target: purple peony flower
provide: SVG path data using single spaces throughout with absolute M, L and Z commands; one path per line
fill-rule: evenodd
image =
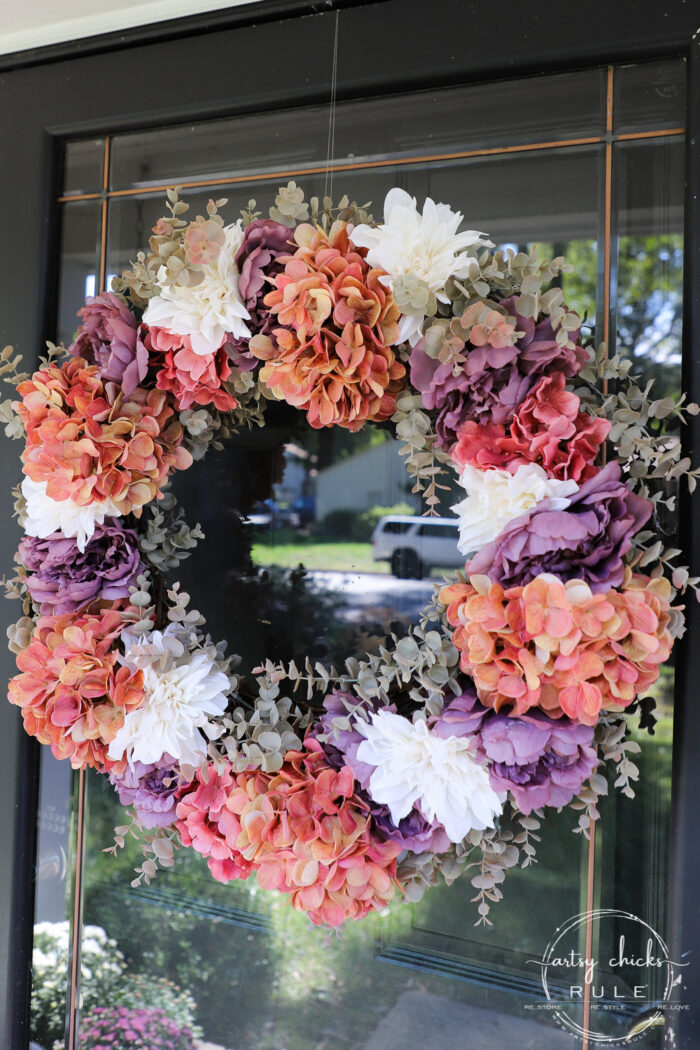
M 496 792 L 509 791 L 521 812 L 526 814 L 543 806 L 561 807 L 569 803 L 597 767 L 599 760 L 593 747 L 594 728 L 565 718 L 553 719 L 536 708 L 524 715 L 515 717 L 482 707 L 478 699 L 475 688 L 469 686 L 460 696 L 452 698 L 445 706 L 443 712 L 432 721 L 432 731 L 443 738 L 455 735 L 471 736 L 475 757 L 488 766 L 491 785 Z
M 549 317 L 538 322 L 517 313 L 514 296 L 499 302 L 506 315 L 517 317 L 517 330 L 524 333 L 513 346 L 495 347 L 488 344 L 470 348 L 462 372 L 455 377 L 452 365 L 444 364 L 426 354 L 422 340 L 411 352 L 411 383 L 421 394 L 424 407 L 438 410 L 436 428 L 442 446 L 448 449 L 456 442 L 458 428 L 469 419 L 484 423 L 508 424 L 519 406 L 542 375 L 558 372 L 570 378 L 584 367 L 588 356 L 584 348 L 578 345 L 563 347 L 557 341 Z M 570 332 L 570 338 L 575 343 L 579 332 Z
M 130 394 L 147 375 L 149 353 L 138 334 L 138 322 L 126 305 L 118 296 L 110 292 L 103 292 L 99 296 L 87 298 L 85 306 L 77 313 L 83 322 L 74 342 L 69 348 L 69 352 L 97 366 L 102 379 L 120 384 L 126 396 Z
M 128 766 L 122 774 L 110 773 L 109 779 L 118 792 L 121 805 L 134 807 L 139 821 L 144 828 L 166 827 L 174 821 L 179 789 L 183 786 L 177 770 L 175 760 L 166 754 L 157 762 L 147 766 L 137 761 L 132 768 Z
M 281 272 L 284 267 L 278 260 L 279 256 L 290 253 L 290 241 L 293 232 L 287 227 L 270 219 L 257 219 L 245 228 L 243 241 L 236 255 L 236 263 L 239 269 L 239 291 L 250 316 L 249 328 L 253 334 L 270 335 L 272 328 L 280 325 L 265 306 L 263 300 L 265 295 L 271 288 L 270 278 Z M 238 340 L 229 345 L 245 351 L 247 347 L 247 340 Z M 258 360 L 253 358 L 255 365 Z
M 68 538 L 58 531 L 45 538 L 27 536 L 19 543 L 19 557 L 28 572 L 27 586 L 33 601 L 43 614 L 72 612 L 85 606 L 98 599 L 112 600 L 128 597 L 130 585 L 134 584 L 142 568 L 136 531 L 123 527 L 115 518 L 108 518 L 102 525 L 98 524 L 84 551 L 80 551 L 75 538 Z
M 647 521 L 652 511 L 651 502 L 634 494 L 622 480 L 619 463 L 612 461 L 582 485 L 565 510 L 551 510 L 549 500 L 543 500 L 531 511 L 511 521 L 492 542 L 483 547 L 469 562 L 470 575 L 482 574 L 506 587 L 524 585 L 540 573 L 552 573 L 564 581 L 572 579 L 584 579 L 595 593 L 621 585 L 624 574 L 623 556 L 630 550 L 633 536 Z
M 357 760 L 357 750 L 364 739 L 361 733 L 350 724 L 347 729 L 338 729 L 333 720 L 340 718 L 349 719 L 348 710 L 343 700 L 349 701 L 353 706 L 357 706 L 357 697 L 335 691 L 324 698 L 325 712 L 310 732 L 314 737 L 318 731 L 331 734 L 331 739 L 321 743 L 329 764 L 338 770 L 347 764 L 352 770 L 356 781 L 355 794 L 368 805 L 376 832 L 387 840 L 395 842 L 403 849 L 416 853 L 428 852 L 441 853 L 449 850 L 450 842 L 443 827 L 436 821 L 427 821 L 417 805 L 397 826 L 393 821 L 387 806 L 374 802 L 368 793 L 369 781 L 375 767 Z M 367 713 L 377 709 L 378 704 L 363 700 L 359 706 Z M 395 711 L 395 705 L 390 705 L 384 710 Z

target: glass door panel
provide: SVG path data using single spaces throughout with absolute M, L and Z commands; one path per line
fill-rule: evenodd
M 629 907 L 664 933 L 673 679 L 669 675 L 658 689 L 663 718 L 646 759 L 644 790 L 635 801 L 608 799 L 592 846 L 572 831 L 572 812 L 548 815 L 537 851 L 538 863 L 509 873 L 491 926 L 478 926 L 468 877 L 429 892 L 417 905 L 399 904 L 333 935 L 316 927 L 252 881 L 222 885 L 213 881 L 201 857 L 190 853 L 148 885 L 130 886 L 140 852 L 132 843 L 115 859 L 105 851 L 124 815 L 107 777 L 87 775 L 81 823 L 85 849 L 75 856 L 83 914 L 69 907 L 56 924 L 71 917 L 84 965 L 68 968 L 69 1049 L 91 1046 L 91 1010 L 100 1002 L 162 1007 L 182 1028 L 191 1025 L 208 1050 L 310 1050 L 392 1050 L 421 1044 L 446 1050 L 502 1050 L 510 1046 L 570 1047 L 571 1037 L 525 1007 L 543 998 L 538 971 L 527 961 L 539 956 L 559 923 L 600 899 Z M 576 269 L 561 278 L 566 299 L 601 334 L 606 305 L 618 327 L 618 350 L 635 355 L 668 391 L 677 388 L 682 178 L 675 92 L 668 91 L 669 111 L 632 105 L 633 86 L 660 79 L 654 64 L 613 73 L 601 70 L 547 77 L 339 105 L 339 160 L 352 170 L 335 172 L 334 193 L 372 202 L 376 215 L 390 186 L 448 202 L 498 243 L 569 257 Z M 415 578 L 398 578 L 387 559 L 375 560 L 370 536 L 382 515 L 419 515 L 389 424 L 352 434 L 310 430 L 299 413 L 271 404 L 263 430 L 240 433 L 173 485 L 189 522 L 200 521 L 206 538 L 176 574 L 206 617 L 212 636 L 226 638 L 248 673 L 258 662 L 310 655 L 331 662 L 379 645 L 387 632 L 415 623 L 442 571 L 427 547 Z M 115 137 L 111 142 L 111 177 L 99 243 L 107 245 L 104 259 L 67 263 L 60 333 L 70 338 L 69 304 L 79 306 L 91 275 L 118 273 L 145 244 L 163 205 L 162 185 L 178 183 L 196 215 L 211 197 L 227 196 L 229 222 L 253 196 L 265 212 L 283 178 L 270 174 L 269 155 L 311 195 L 324 193 L 325 110 L 302 110 Z M 644 141 L 606 143 L 606 105 L 619 98 L 624 124 Z M 99 222 L 102 211 L 97 192 L 65 208 L 91 207 Z M 64 1003 L 59 1001 L 52 1037 L 63 1039 Z M 662 71 L 669 83 L 682 83 L 677 65 Z M 658 1048 L 663 1034 L 654 1031 L 640 1046 Z M 66 216 L 65 231 L 78 230 L 76 210 Z M 50 785 L 52 760 L 44 758 L 42 777 Z M 510 123 L 494 124 L 495 114 L 508 110 Z M 625 896 L 632 881 L 634 909 Z

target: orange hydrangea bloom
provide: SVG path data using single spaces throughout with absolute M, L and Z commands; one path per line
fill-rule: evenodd
M 293 233 L 298 248 L 291 256 L 279 256 L 286 269 L 273 279 L 276 287 L 263 299 L 282 327 L 273 330 L 274 339 L 259 334 L 250 341 L 250 350 L 265 363 L 259 376 L 279 398 L 307 411 L 309 421 L 314 428 L 337 425 L 356 431 L 368 420 L 380 421 L 389 418 L 395 410 L 396 396 L 405 383 L 406 369 L 389 346 L 397 340 L 400 312 L 389 289 L 380 281 L 383 271 L 369 267 L 364 259 L 365 251 L 355 248 L 349 241 L 347 223 L 336 220 L 328 233 L 308 224 L 299 225 Z
M 125 714 L 143 704 L 142 671 L 134 672 L 117 664 L 117 642 L 124 623 L 119 610 L 113 608 L 94 614 L 69 614 L 42 617 L 38 620 L 28 646 L 17 655 L 16 663 L 20 673 L 9 682 L 9 701 L 20 707 L 26 731 L 44 744 L 48 744 L 57 759 L 68 758 L 75 769 L 91 766 L 106 771 L 124 772 L 126 761 L 115 762 L 107 758 L 107 747 L 123 724 Z
M 447 606 L 447 619 L 454 628 L 452 641 L 460 651 L 460 667 L 473 677 L 482 704 L 520 716 L 532 707 L 539 707 L 552 717 L 566 716 L 588 725 L 596 725 L 601 709 L 622 710 L 657 679 L 660 664 L 667 660 L 674 642 L 668 629 L 671 587 L 667 580 L 632 574 L 628 569 L 621 589 L 595 594 L 580 580 L 563 583 L 550 574 L 540 575 L 526 585 L 505 589 L 482 575 L 445 587 L 440 591 L 440 601 Z
M 367 805 L 354 795 L 354 778 L 349 766 L 339 771 L 329 767 L 318 741 L 309 738 L 306 752 L 288 751 L 282 768 L 274 775 L 252 770 L 237 774 L 208 772 L 206 784 L 195 784 L 178 805 L 178 827 L 184 842 L 210 857 L 211 872 L 222 881 L 244 877 L 253 869 L 261 886 L 288 894 L 293 908 L 307 912 L 313 923 L 338 926 L 348 919 L 360 919 L 370 911 L 384 909 L 396 890 L 396 860 L 401 846 L 372 838 Z
M 82 358 L 72 358 L 61 366 L 52 363 L 17 386 L 21 400 L 15 406 L 27 430 L 27 443 L 23 454 L 24 472 L 35 482 L 47 482 L 47 496 L 59 501 L 69 498 L 80 506 L 111 499 L 122 514 L 133 513 L 140 516 L 142 507 L 156 498 L 171 472 L 191 466 L 192 456 L 180 445 L 184 434 L 167 396 L 163 391 L 137 388 L 126 399 L 118 386 L 101 381 L 96 367 L 87 365 Z

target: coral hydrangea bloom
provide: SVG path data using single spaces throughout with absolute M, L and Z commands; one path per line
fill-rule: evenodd
M 450 453 L 460 467 L 470 464 L 482 469 L 499 468 L 514 473 L 523 462 L 533 462 L 543 467 L 549 476 L 562 480 L 585 481 L 596 473 L 594 462 L 610 430 L 611 422 L 602 418 L 594 418 L 580 410 L 580 400 L 577 395 L 565 389 L 565 376 L 559 373 L 542 379 L 518 409 L 508 431 L 503 424 L 480 424 L 468 419 L 457 431 L 457 442 Z
M 184 792 L 177 806 L 177 828 L 183 845 L 194 848 L 198 853 L 207 858 L 208 866 L 214 878 L 222 882 L 247 878 L 252 870 L 252 864 L 242 856 L 236 845 L 240 829 L 238 821 L 232 818 L 227 806 L 228 797 L 239 788 L 246 789 L 249 785 L 254 792 L 265 792 L 270 777 L 259 771 L 248 772 L 235 776 L 228 765 L 222 772 L 208 766 L 205 772 L 198 770 L 194 781 Z
M 82 358 L 74 358 L 61 365 L 51 364 L 17 386 L 22 400 L 15 405 L 27 431 L 27 443 L 23 456 L 25 474 L 36 483 L 46 482 L 46 495 L 55 501 L 72 500 L 78 507 L 109 500 L 114 513 L 140 515 L 143 506 L 156 498 L 171 472 L 191 465 L 192 457 L 181 445 L 183 431 L 165 394 L 161 391 L 136 388 L 127 399 L 116 385 L 101 382 L 96 366 L 88 366 Z
M 586 583 L 574 579 L 565 584 L 552 575 L 542 574 L 526 585 L 506 589 L 483 576 L 472 576 L 469 582 L 452 584 L 440 591 L 440 601 L 447 606 L 448 622 L 454 627 L 453 642 L 459 650 L 461 668 L 473 677 L 482 704 L 518 716 L 537 706 L 556 719 L 564 715 L 588 725 L 595 725 L 602 709 L 624 709 L 657 679 L 660 665 L 669 657 L 673 642 L 668 628 L 670 585 L 666 579 L 634 575 L 628 568 L 621 589 L 594 594 Z
M 275 287 L 263 300 L 281 327 L 273 329 L 272 337 L 258 335 L 251 340 L 250 349 L 265 363 L 259 375 L 275 394 L 289 403 L 307 411 L 309 421 L 315 428 L 338 425 L 357 431 L 367 420 L 387 420 L 394 412 L 397 394 L 405 382 L 406 370 L 389 346 L 397 340 L 399 311 L 388 288 L 381 283 L 382 271 L 368 267 L 362 253 L 350 245 L 346 222 L 335 222 L 328 233 L 304 223 L 293 232 L 297 248 L 293 255 L 279 257 L 285 270 L 273 278 Z
M 44 744 L 49 744 L 56 759 L 68 758 L 74 768 L 92 766 L 105 771 L 122 771 L 126 763 L 109 761 L 106 749 L 123 724 L 125 715 L 143 703 L 142 674 L 118 665 L 117 643 L 124 623 L 119 610 L 113 608 L 98 614 L 44 616 L 38 620 L 29 644 L 17 657 L 18 674 L 9 683 L 9 701 L 21 708 L 26 731 Z
M 308 738 L 305 752 L 288 751 L 282 768 L 273 776 L 254 769 L 235 775 L 228 770 L 220 775 L 208 769 L 206 785 L 200 773 L 196 789 L 183 795 L 178 807 L 178 827 L 183 843 L 208 856 L 211 873 L 221 881 L 245 877 L 254 869 L 261 886 L 288 894 L 293 908 L 307 912 L 314 923 L 338 926 L 348 919 L 360 919 L 372 910 L 382 910 L 394 895 L 396 886 L 396 860 L 401 848 L 397 843 L 381 841 L 372 834 L 368 806 L 354 794 L 354 778 L 349 766 L 338 770 L 329 766 L 318 741 Z
M 231 366 L 224 345 L 214 353 L 205 355 L 194 354 L 189 337 L 172 333 L 163 328 L 152 327 L 143 341 L 151 353 L 151 362 L 157 367 L 156 385 L 158 389 L 169 391 L 173 394 L 177 408 L 181 410 L 189 409 L 193 405 L 213 405 L 222 412 L 230 411 L 237 407 L 238 401 L 223 385 L 231 373 Z

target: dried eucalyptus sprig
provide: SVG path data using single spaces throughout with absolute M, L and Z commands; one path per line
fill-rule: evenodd
M 436 509 L 440 501 L 439 491 L 449 491 L 449 486 L 441 483 L 440 478 L 446 474 L 447 468 L 452 469 L 451 457 L 439 447 L 437 435 L 433 432 L 430 417 L 423 409 L 420 396 L 406 391 L 397 398 L 396 411 L 392 419 L 396 426 L 396 437 L 402 443 L 399 449 L 399 455 L 405 458 L 405 463 L 409 476 L 415 480 L 411 491 L 416 494 L 421 494 L 429 514 L 437 514 Z

